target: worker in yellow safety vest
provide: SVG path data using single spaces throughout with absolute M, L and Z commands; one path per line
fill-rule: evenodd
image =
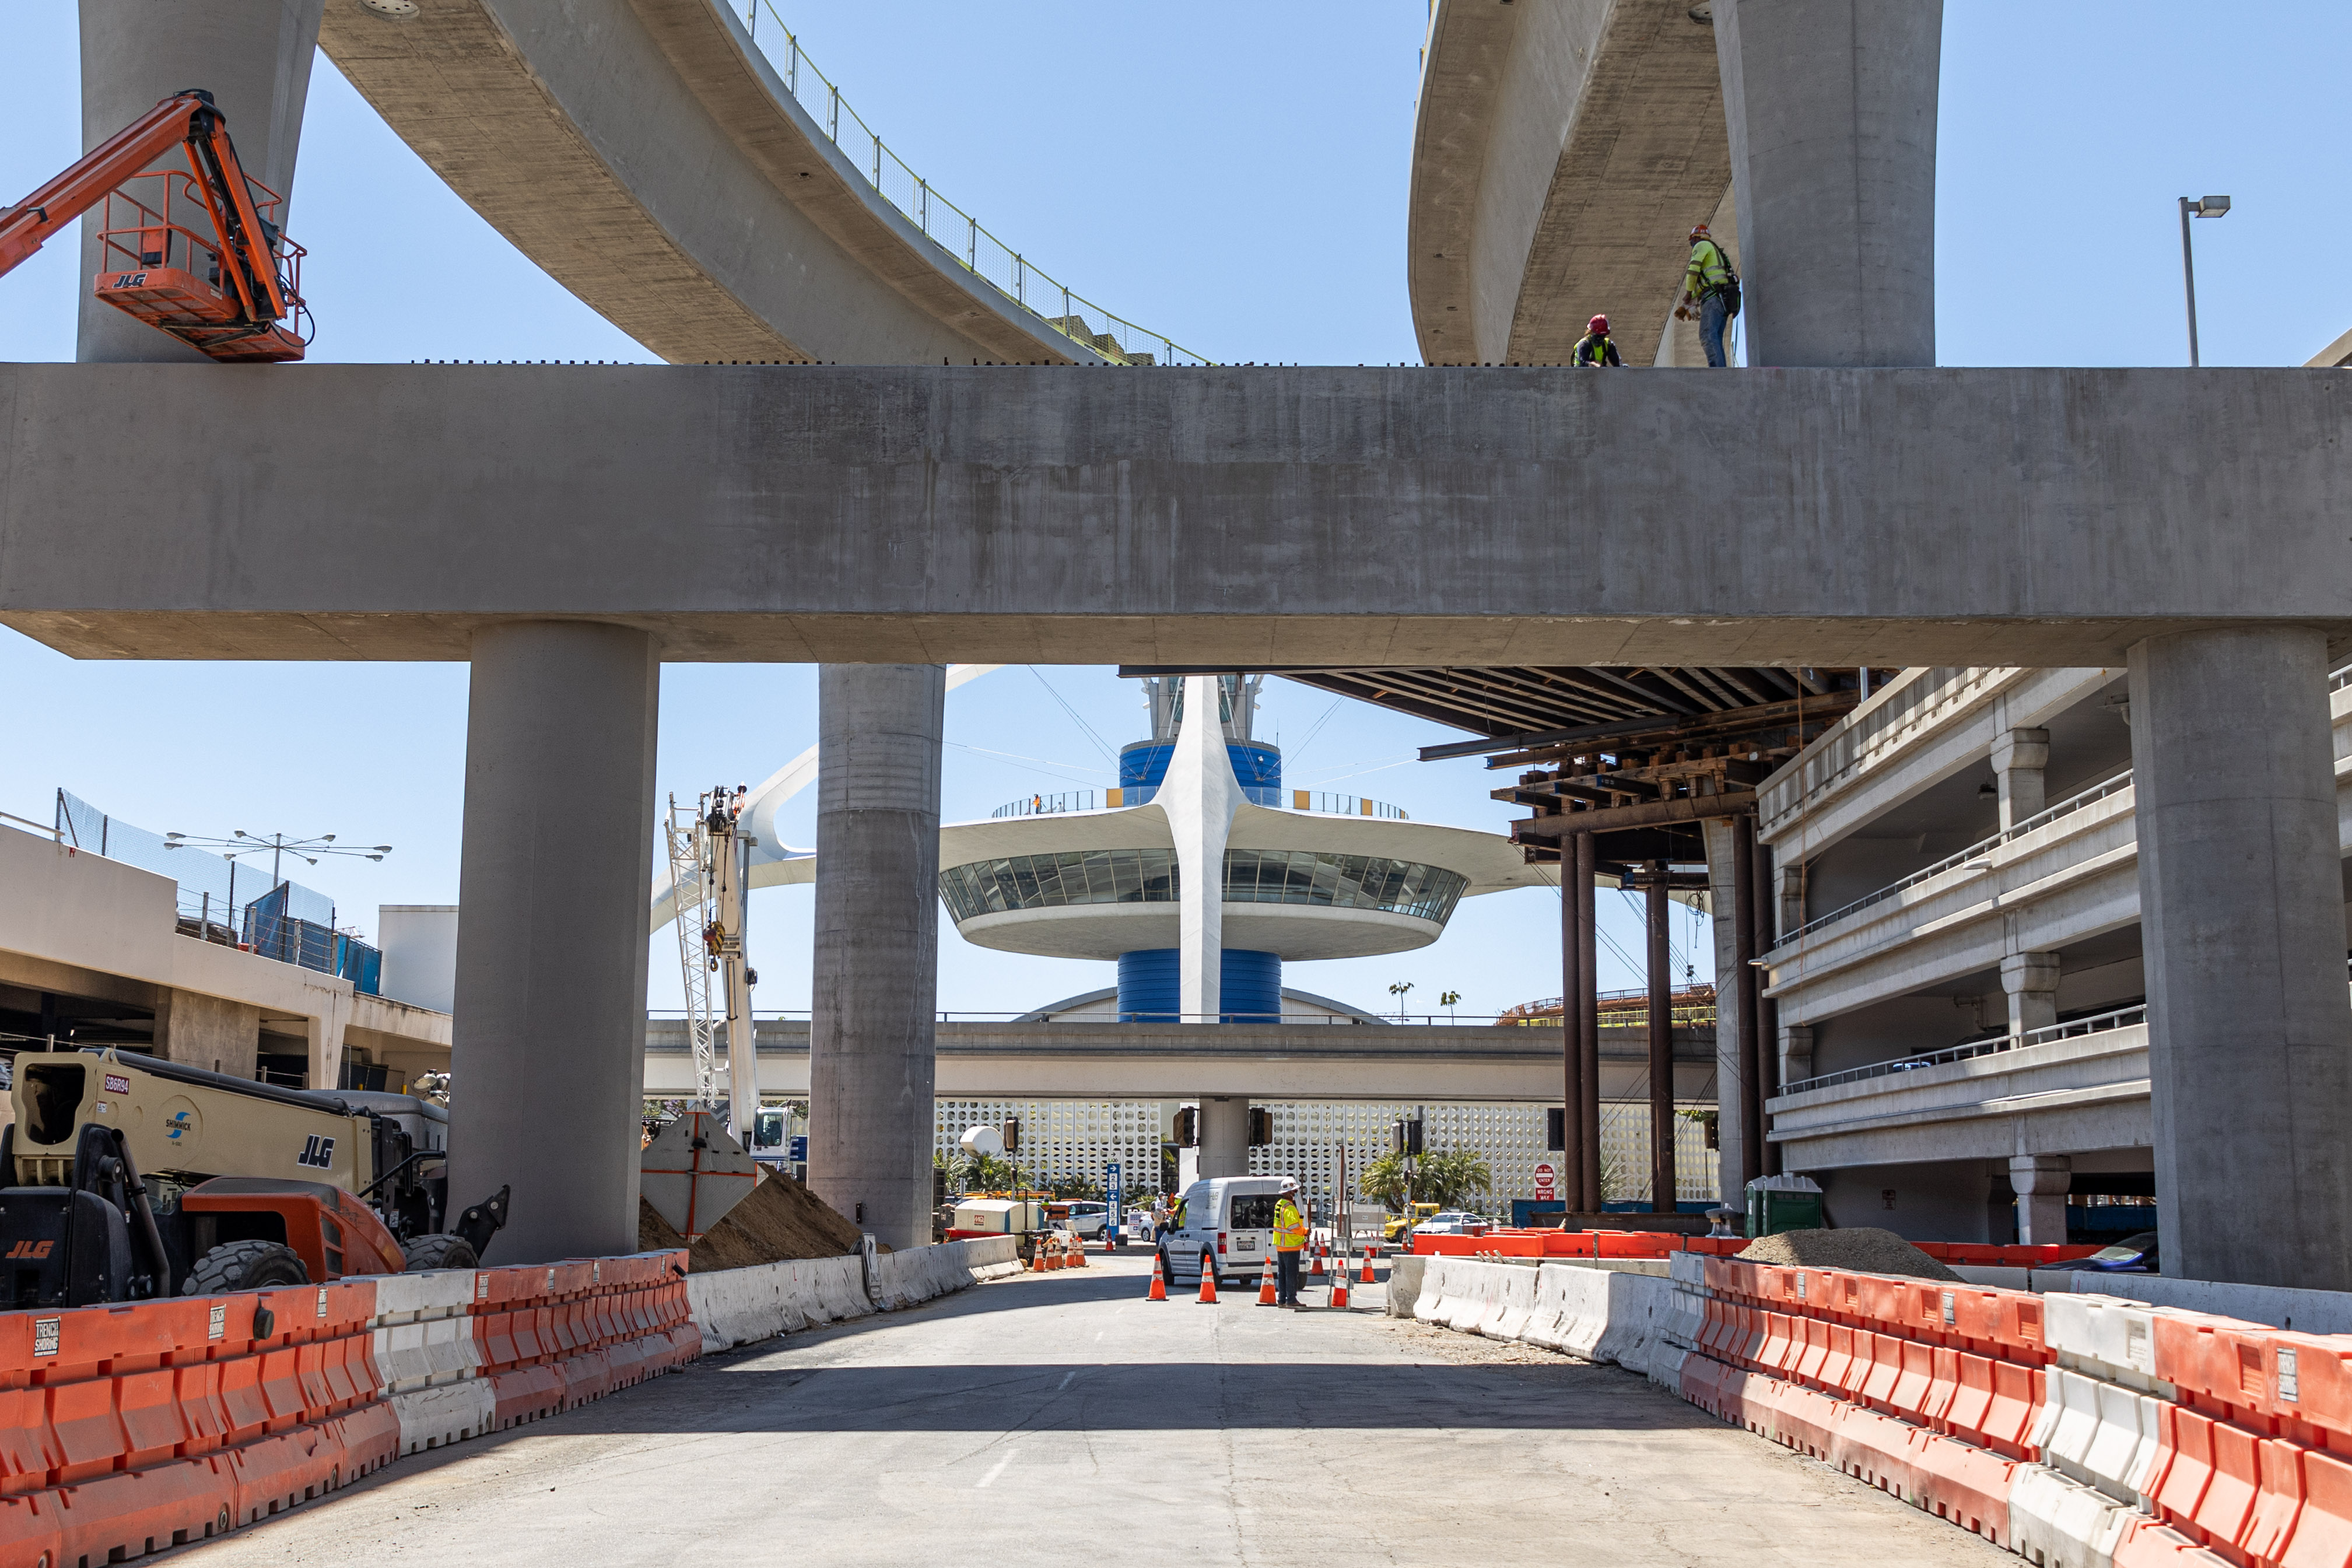
M 1723 248 L 1713 240 L 1708 225 L 1700 223 L 1689 230 L 1690 251 L 1682 297 L 1674 313 L 1676 319 L 1697 319 L 1702 346 L 1710 368 L 1725 368 L 1727 363 L 1723 337 L 1728 321 L 1738 314 L 1741 305 L 1740 281 Z
M 1282 1183 L 1274 1218 L 1274 1243 L 1276 1254 L 1276 1305 L 1297 1310 L 1301 1281 L 1300 1261 L 1307 1233 L 1307 1220 L 1297 1201 L 1298 1189 L 1297 1181 L 1286 1178 Z
M 1596 315 L 1591 319 L 1587 334 L 1573 347 L 1571 363 L 1579 367 L 1594 368 L 1621 367 L 1623 361 L 1611 336 L 1608 319 L 1605 315 Z

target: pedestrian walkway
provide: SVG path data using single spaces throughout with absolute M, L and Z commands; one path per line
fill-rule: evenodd
M 1354 1288 L 1355 1311 L 1324 1309 L 1328 1285 L 1309 1285 L 1302 1312 L 1256 1308 L 1254 1291 L 1227 1291 L 1220 1306 L 1145 1301 L 1151 1255 L 1131 1252 L 1076 1270 L 989 1283 L 927 1306 L 753 1346 L 507 1436 L 409 1460 L 331 1500 L 197 1550 L 204 1568 L 257 1564 L 380 1568 L 387 1542 L 476 1565 L 667 1568 L 699 1559 L 889 1565 L 911 1563 L 1361 1564 L 1577 1561 L 1611 1564 L 1901 1563 L 1919 1568 L 2017 1560 L 1871 1489 L 1714 1420 L 1633 1375 L 1385 1318 L 1381 1286 Z

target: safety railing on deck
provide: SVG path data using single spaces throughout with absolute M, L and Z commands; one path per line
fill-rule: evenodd
M 2145 1003 L 2020 1034 L 2008 1035 L 1797 1081 L 1780 1090 L 1781 1094 L 1791 1094 L 2014 1051 L 2027 1046 L 2132 1027 L 2147 1022 L 2147 1007 Z
M 1811 921 L 1781 937 L 1778 946 L 1784 946 L 1863 909 L 1886 900 L 1938 874 L 1960 867 L 2004 844 L 2130 787 L 2133 773 L 2127 769 L 2072 797 L 2006 830 L 1946 857 L 1898 881 Z
M 1122 365 L 1209 364 L 1203 357 L 1093 302 L 1040 268 L 940 193 L 898 157 L 845 101 L 839 88 L 817 69 L 768 0 L 740 0 L 751 36 L 790 92 L 877 193 L 952 260 L 1029 316 L 1083 348 Z M 763 42 L 759 23 L 762 11 L 772 24 Z M 1095 332 L 1085 317 L 1090 311 L 1104 328 Z
M 1366 817 L 1399 821 L 1409 821 L 1408 814 L 1399 807 L 1365 798 L 1304 789 L 1289 791 L 1291 808 L 1296 810 Z
M 992 820 L 1096 810 L 1097 793 L 1091 789 L 1063 792 L 1052 795 L 1035 794 L 1009 802 L 992 810 L 990 816 Z

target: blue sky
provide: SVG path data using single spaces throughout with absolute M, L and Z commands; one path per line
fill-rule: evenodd
M 1413 360 L 1403 272 L 1404 198 L 1423 5 L 1412 0 L 1261 5 L 1192 0 L 1181 6 L 809 0 L 777 8 L 863 117 L 940 191 L 1079 290 L 1214 359 L 1346 364 Z M 1939 356 L 1944 364 L 2178 365 L 2185 357 L 2175 196 L 2226 191 L 2236 210 L 2198 226 L 2200 335 L 2207 365 L 2299 364 L 2352 323 L 2331 276 L 2352 239 L 2334 123 L 2352 7 L 1968 0 L 1947 7 L 1937 232 Z M 461 665 L 78 664 L 0 630 L 0 672 L 16 744 L 0 750 L 0 810 L 47 821 L 58 785 L 155 831 L 330 832 L 398 847 L 383 864 L 328 862 L 301 874 L 369 932 L 377 904 L 456 901 L 466 682 Z M 317 361 L 652 359 L 522 258 L 423 166 L 321 58 L 316 70 L 289 230 L 307 246 Z M 1143 731 L 1139 694 L 1104 667 L 1000 671 L 950 698 L 943 798 L 951 819 L 1040 789 L 1110 782 L 1109 751 Z M 1454 733 L 1328 696 L 1270 681 L 1261 732 L 1285 737 L 1291 783 L 1391 800 L 1421 819 L 1499 828 L 1511 814 L 1485 797 L 1499 779 L 1471 761 L 1421 766 L 1413 750 Z M 1406 981 L 1416 1010 L 1448 988 L 1479 1012 L 1558 991 L 1557 895 L 1529 891 L 1465 902 L 1444 941 L 1415 955 L 1292 967 L 1289 983 L 1373 1008 Z M 807 666 L 667 666 L 657 777 L 664 791 L 761 779 L 814 738 L 814 676 Z M 3 35 L 21 71 L 0 114 L 0 199 L 14 200 L 79 152 L 74 7 L 44 0 L 10 6 Z M 975 1011 L 1023 1009 L 1109 982 L 1109 967 L 982 953 L 942 936 L 941 1005 Z M 58 244 L 0 282 L 0 360 L 70 360 L 77 286 L 71 245 Z M 807 1006 L 809 928 L 805 889 L 759 894 L 751 935 L 763 1008 Z M 653 1005 L 676 1002 L 675 950 L 665 933 L 654 947 Z M 1705 937 L 1678 913 L 1675 942 L 1706 976 Z M 1638 956 L 1638 922 L 1610 907 L 1611 935 Z M 1603 984 L 1638 985 L 1639 972 L 1603 949 Z M 812 841 L 813 790 L 786 819 L 797 842 Z

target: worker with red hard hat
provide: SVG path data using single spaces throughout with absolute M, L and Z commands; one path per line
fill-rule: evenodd
M 1727 324 L 1738 314 L 1741 305 L 1740 281 L 1723 248 L 1713 239 L 1707 224 L 1695 225 L 1689 233 L 1690 252 L 1681 299 L 1674 313 L 1676 319 L 1698 319 L 1703 350 L 1711 368 L 1726 368 L 1727 361 L 1723 340 Z
M 1590 320 L 1587 334 L 1578 341 L 1572 352 L 1571 363 L 1576 366 L 1591 368 L 1622 367 L 1622 361 L 1617 348 L 1609 335 L 1609 322 L 1606 315 L 1595 315 Z

